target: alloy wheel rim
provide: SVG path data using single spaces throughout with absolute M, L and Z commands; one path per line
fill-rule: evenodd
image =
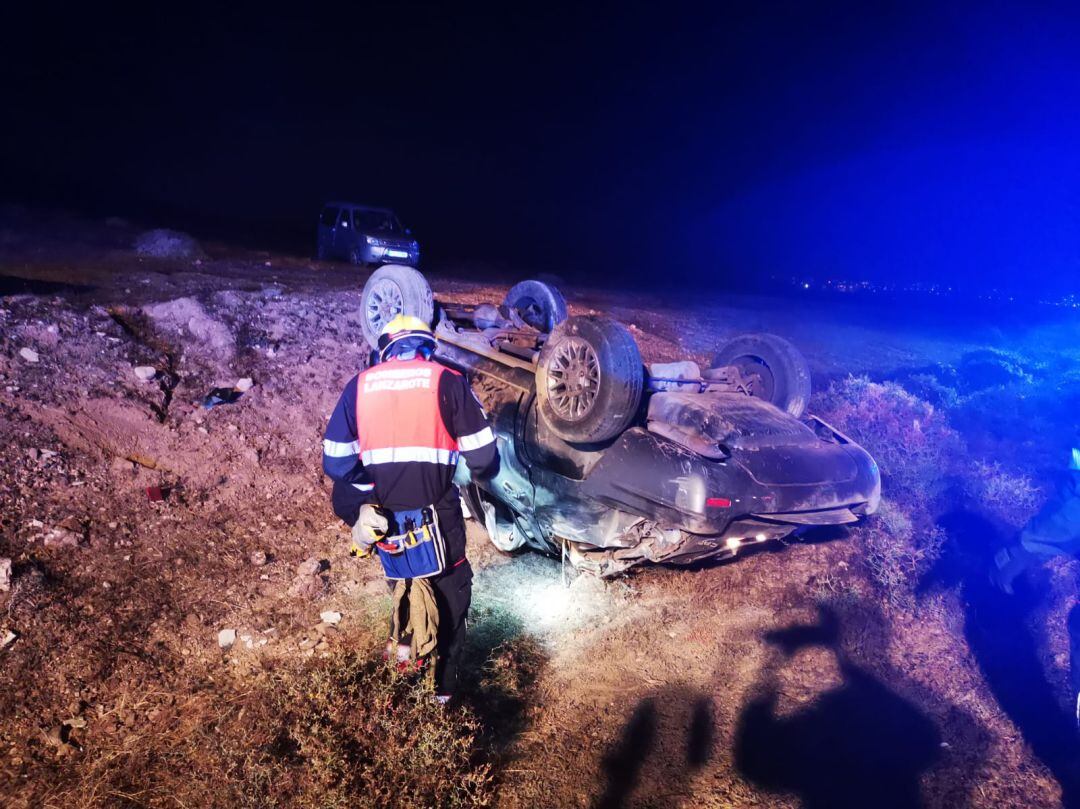
M 576 337 L 569 337 L 562 341 L 555 349 L 549 364 L 547 375 L 547 388 L 550 406 L 558 417 L 571 422 L 581 421 L 591 412 L 599 392 L 601 376 L 599 361 L 595 351 L 586 341 Z
M 369 293 L 366 310 L 367 320 L 373 332 L 377 335 L 381 334 L 383 328 L 397 315 L 403 312 L 403 298 L 400 288 L 392 281 L 388 279 L 379 279 L 372 287 Z

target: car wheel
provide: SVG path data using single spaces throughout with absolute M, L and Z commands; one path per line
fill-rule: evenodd
M 537 400 L 540 413 L 555 434 L 564 440 L 577 443 L 594 443 L 606 441 L 618 435 L 630 425 L 637 413 L 641 400 L 644 381 L 643 362 L 634 338 L 622 324 L 606 318 L 589 316 L 575 316 L 567 319 L 555 327 L 540 353 L 537 371 Z
M 811 375 L 805 358 L 789 341 L 770 333 L 738 336 L 720 348 L 712 363 L 712 368 L 736 367 L 741 376 L 749 385 L 751 395 L 766 400 L 797 418 L 803 415 L 808 405 L 811 393 Z
M 563 296 L 556 287 L 537 280 L 526 280 L 515 285 L 510 289 L 503 301 L 504 307 L 516 313 L 527 324 L 544 333 L 550 333 L 556 326 L 568 318 L 567 305 Z
M 424 276 L 418 270 L 401 265 L 384 265 L 375 271 L 364 285 L 362 296 L 361 323 L 364 336 L 371 348 L 377 348 L 378 335 L 394 316 L 402 314 L 418 317 L 426 323 L 432 324 L 434 312 L 434 303 L 432 291 Z
M 320 241 L 317 245 L 316 256 L 317 260 L 323 261 L 327 259 L 327 253 L 326 246 Z

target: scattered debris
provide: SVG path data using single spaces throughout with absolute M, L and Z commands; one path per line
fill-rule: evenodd
M 69 755 L 73 750 L 82 751 L 82 745 L 71 735 L 71 731 L 77 727 L 85 727 L 85 720 L 80 719 L 81 725 L 77 726 L 66 722 L 53 726 L 43 733 L 45 740 L 51 745 L 55 747 L 58 755 Z
M 234 390 L 244 393 L 251 389 L 255 385 L 251 377 L 245 377 L 238 380 L 235 386 Z
M 10 558 L 0 558 L 0 592 L 6 592 L 10 590 L 11 582 L 12 562 Z
M 134 369 L 134 373 L 136 377 L 143 381 L 150 381 L 154 379 L 157 373 L 155 368 L 151 366 L 136 366 Z
M 218 405 L 235 403 L 244 393 L 234 388 L 226 388 L 222 387 L 212 389 L 203 400 L 202 405 L 205 409 L 211 409 Z
M 156 459 L 136 453 L 132 453 L 132 454 L 125 456 L 125 460 L 129 461 L 145 468 L 153 470 L 157 469 L 158 465 Z
M 18 634 L 10 630 L 5 630 L 2 637 L 0 637 L 0 650 L 8 647 L 18 639 Z
M 335 626 L 341 621 L 342 615 L 340 612 L 334 611 L 323 611 L 320 615 L 321 620 L 328 625 Z
M 223 650 L 230 650 L 235 643 L 237 638 L 237 633 L 235 629 L 228 628 L 220 630 L 217 637 L 219 647 Z
M 259 567 L 264 566 L 268 561 L 268 556 L 263 550 L 255 550 L 249 556 L 249 560 L 252 565 Z
M 20 349 L 19 354 L 24 360 L 30 363 L 37 363 L 39 360 L 39 353 L 27 347 Z
M 166 496 L 166 492 L 163 488 L 156 486 L 149 486 L 145 489 L 149 502 L 161 502 L 165 500 Z
M 28 457 L 33 461 L 40 462 L 46 462 L 57 456 L 59 453 L 55 451 L 51 450 L 35 448 L 31 448 L 27 450 Z

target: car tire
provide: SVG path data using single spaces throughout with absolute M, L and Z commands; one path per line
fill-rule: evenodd
M 376 349 L 379 334 L 393 316 L 403 314 L 416 317 L 431 325 L 434 314 L 434 302 L 431 288 L 422 273 L 408 266 L 387 264 L 375 270 L 364 285 L 361 300 L 361 325 L 364 336 L 371 348 Z
M 551 333 L 558 324 L 566 320 L 568 313 L 566 300 L 555 286 L 536 280 L 526 280 L 513 286 L 504 298 L 503 305 L 506 309 L 516 312 L 522 321 L 544 333 Z
M 571 443 L 590 444 L 608 441 L 623 432 L 633 421 L 641 403 L 644 381 L 644 369 L 639 349 L 628 329 L 620 323 L 606 318 L 590 316 L 574 316 L 567 319 L 555 327 L 540 353 L 537 370 L 537 405 L 541 416 L 558 437 Z
M 327 259 L 327 250 L 325 245 L 320 241 L 317 245 L 316 256 L 317 260 L 323 261 Z
M 811 396 L 811 376 L 807 362 L 799 350 L 784 338 L 770 334 L 752 334 L 737 337 L 721 347 L 714 357 L 712 368 L 737 367 L 744 379 L 752 380 L 756 389 L 752 389 L 752 395 L 765 400 L 799 419 L 805 412 Z

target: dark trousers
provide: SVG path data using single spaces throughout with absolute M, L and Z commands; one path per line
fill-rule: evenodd
M 444 515 L 440 506 L 440 524 L 448 552 L 451 556 L 448 562 L 452 565 L 461 559 L 461 564 L 449 568 L 438 576 L 430 578 L 439 612 L 439 624 L 437 638 L 437 660 L 435 676 L 436 694 L 453 695 L 458 685 L 460 662 L 465 643 L 467 616 L 471 600 L 472 570 L 468 561 L 464 559 L 465 530 L 459 507 L 455 500 L 457 520 L 450 514 Z M 332 506 L 335 514 L 351 527 L 357 522 L 360 507 L 370 500 L 371 494 L 359 491 L 350 485 L 334 482 L 332 494 Z M 462 549 L 459 556 L 452 556 L 455 549 Z
M 437 658 L 435 676 L 435 690 L 438 695 L 452 695 L 456 693 L 459 677 L 460 664 L 465 645 L 467 616 L 471 601 L 472 571 L 470 563 L 466 560 L 431 580 L 439 613 L 439 624 L 437 638 Z

